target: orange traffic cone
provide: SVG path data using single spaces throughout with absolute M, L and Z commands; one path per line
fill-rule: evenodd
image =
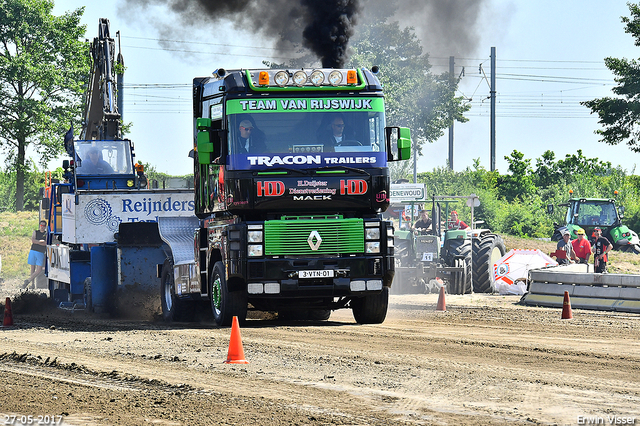
M 238 319 L 237 316 L 233 316 L 232 327 L 229 346 L 228 353 L 228 359 L 223 363 L 240 364 L 248 364 L 249 362 L 244 359 L 244 353 L 241 338 Z
M 443 285 L 440 289 L 440 291 L 437 303 L 436 311 L 446 311 L 445 294 L 445 288 Z
M 6 327 L 13 326 L 13 319 L 11 307 L 11 302 L 9 297 L 6 298 L 5 306 L 3 323 L 3 327 Z
M 564 291 L 564 297 L 562 314 L 561 319 L 571 319 L 573 318 L 572 314 L 572 310 L 570 302 L 569 293 L 568 291 Z

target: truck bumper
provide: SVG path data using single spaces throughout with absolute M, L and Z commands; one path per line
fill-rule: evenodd
M 246 261 L 246 273 L 243 277 L 250 297 L 281 298 L 338 297 L 380 292 L 384 286 L 389 287 L 393 279 L 394 271 L 393 257 L 389 256 L 363 256 L 359 257 L 335 258 L 262 259 Z M 311 272 L 318 276 L 311 278 L 307 277 Z M 229 265 L 231 271 L 235 270 L 234 265 Z

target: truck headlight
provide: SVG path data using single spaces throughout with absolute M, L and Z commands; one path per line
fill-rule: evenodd
M 289 81 L 289 76 L 287 72 L 284 71 L 280 71 L 276 73 L 274 80 L 278 86 L 282 87 L 286 86 Z
M 365 230 L 365 236 L 366 240 L 379 240 L 380 238 L 380 228 L 368 228 L 366 229 Z
M 380 253 L 380 244 L 379 240 L 374 242 L 366 242 L 365 247 L 365 252 L 368 253 Z
M 314 70 L 316 71 L 313 71 L 310 77 L 310 80 L 314 86 L 320 86 L 324 81 L 325 77 L 323 72 L 318 70 Z
M 258 257 L 263 255 L 263 248 L 262 244 L 252 244 L 248 245 L 248 256 L 251 257 Z
M 295 85 L 300 87 L 304 85 L 307 81 L 307 74 L 303 71 L 296 71 L 293 76 L 293 80 Z
M 248 231 L 247 236 L 248 243 L 262 243 L 263 239 L 263 231 L 250 231 L 252 230 Z
M 335 70 L 330 73 L 329 77 L 329 81 L 332 86 L 336 86 L 342 82 L 343 77 L 341 72 L 336 70 Z

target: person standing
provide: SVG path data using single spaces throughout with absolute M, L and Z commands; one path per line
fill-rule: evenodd
M 601 228 L 598 227 L 594 229 L 596 239 L 592 248 L 592 251 L 594 255 L 594 273 L 606 273 L 606 266 L 608 259 L 607 254 L 613 247 L 613 246 L 606 237 L 603 237 Z
M 591 254 L 591 246 L 589 242 L 585 237 L 585 231 L 581 228 L 576 231 L 577 239 L 573 240 L 571 243 L 576 256 L 579 260 L 579 263 L 588 264 Z
M 577 259 L 575 252 L 571 243 L 569 231 L 565 230 L 563 233 L 563 238 L 558 243 L 556 249 L 559 250 L 564 250 L 567 256 L 563 259 L 559 258 L 557 259 L 559 264 L 567 264 L 574 263 Z
M 43 273 L 45 264 L 46 240 L 46 229 L 47 223 L 45 220 L 41 220 L 39 224 L 39 229 L 35 230 L 32 235 L 31 240 L 32 243 L 28 257 L 28 264 L 31 265 L 31 275 L 26 281 L 25 279 L 23 288 L 27 288 L 31 283 L 35 289 L 35 279 Z

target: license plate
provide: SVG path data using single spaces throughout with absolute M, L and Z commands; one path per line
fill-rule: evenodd
M 428 252 L 424 252 L 426 253 L 423 253 L 422 261 L 426 261 L 431 262 L 433 261 L 433 253 Z
M 303 279 L 308 278 L 333 278 L 334 276 L 334 270 L 303 270 L 299 271 L 299 278 Z

